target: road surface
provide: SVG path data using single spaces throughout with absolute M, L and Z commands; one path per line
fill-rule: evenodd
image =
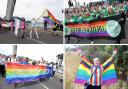
M 57 77 L 52 78 L 54 79 L 44 79 L 41 81 L 37 81 L 25 83 L 23 84 L 24 83 L 20 84 L 17 84 L 19 85 L 15 88 L 14 85 L 14 84 L 7 85 L 5 82 L 5 79 L 0 77 L 0 89 L 59 89 L 63 89 L 63 82 L 60 82 L 60 79 Z
M 27 29 L 26 31 L 25 38 L 23 39 L 21 39 L 15 36 L 14 34 L 15 33 L 8 30 L 9 29 L 4 29 L 4 31 L 2 32 L 0 32 L 0 43 L 3 44 L 62 44 L 63 42 L 63 34 L 61 31 L 58 36 L 52 35 L 51 32 L 52 34 L 52 30 L 44 31 L 43 29 L 39 29 L 38 31 L 39 37 L 39 38 L 40 39 L 36 38 L 35 32 L 33 32 L 33 34 L 32 38 L 29 37 L 30 29 Z

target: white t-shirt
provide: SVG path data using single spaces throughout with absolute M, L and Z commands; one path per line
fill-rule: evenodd
M 35 24 L 36 22 L 32 20 L 31 22 L 31 26 L 34 27 L 35 27 Z
M 53 71 L 56 71 L 56 66 L 54 64 L 53 69 Z
M 20 20 L 18 19 L 16 19 L 16 27 L 19 28 L 20 26 Z
M 12 57 L 11 60 L 12 63 L 16 63 L 17 61 L 17 59 Z

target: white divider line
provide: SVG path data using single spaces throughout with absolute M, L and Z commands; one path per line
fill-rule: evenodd
M 28 37 L 24 37 L 26 38 L 39 43 L 42 44 L 46 44 L 46 43 L 39 41 Z
M 50 89 L 42 83 L 38 83 L 46 89 Z

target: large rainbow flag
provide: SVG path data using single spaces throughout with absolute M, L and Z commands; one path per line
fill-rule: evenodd
M 75 83 L 84 85 L 90 78 L 91 77 L 91 73 L 90 68 L 94 65 L 90 62 L 89 61 L 85 56 L 81 56 L 81 60 L 82 59 L 79 66 L 76 76 L 74 83 L 75 81 Z M 109 60 L 102 65 L 104 69 L 103 71 L 102 80 L 102 84 L 105 85 L 109 85 L 117 82 L 117 80 L 116 71 L 113 63 L 112 62 L 111 60 L 110 62 L 111 58 L 109 58 Z
M 48 9 L 45 9 L 42 14 L 43 18 L 49 23 L 52 25 L 54 25 L 55 21 L 58 25 L 59 23 L 59 22 Z
M 15 63 L 9 63 L 11 62 L 7 63 L 6 72 L 6 81 L 8 84 L 15 83 L 27 82 L 31 81 L 40 80 L 38 79 L 43 78 L 50 77 L 50 76 L 52 69 L 52 68 L 48 66 L 47 68 L 47 66 L 33 65 L 27 65 Z
M 71 35 L 82 37 L 100 37 L 100 36 L 104 37 L 108 37 L 111 36 L 107 33 L 106 26 L 107 21 L 98 21 L 100 22 L 86 23 L 80 23 L 74 24 L 70 23 L 65 25 L 71 29 L 68 29 L 72 31 L 70 31 L 71 33 Z

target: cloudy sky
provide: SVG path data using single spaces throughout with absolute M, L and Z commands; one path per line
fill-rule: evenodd
M 54 44 L 50 45 L 52 44 L 47 44 L 39 45 L 41 44 L 37 45 L 29 45 L 31 44 L 27 45 L 28 44 L 24 45 L 18 45 L 17 51 L 17 55 L 19 56 L 23 56 L 31 58 L 35 60 L 40 60 L 41 58 L 42 57 L 47 60 L 51 62 L 54 61 L 55 63 L 56 59 L 56 55 L 59 54 L 64 53 L 64 49 L 63 45 L 62 45 L 57 44 L 59 45 L 55 44 L 57 45 Z M 13 45 L 7 45 L 9 44 L 5 45 L 0 45 L 0 53 L 7 55 L 12 55 L 13 51 Z
M 25 17 L 26 19 L 30 19 L 34 17 L 37 18 L 39 17 L 45 8 L 49 9 L 57 19 L 62 20 L 63 15 L 62 14 L 63 3 L 62 0 L 17 0 L 15 7 L 14 13 L 14 17 L 15 16 Z M 0 16 L 3 17 L 4 17 L 6 13 L 7 1 L 8 0 L 0 0 L 1 1 L 0 6 Z

